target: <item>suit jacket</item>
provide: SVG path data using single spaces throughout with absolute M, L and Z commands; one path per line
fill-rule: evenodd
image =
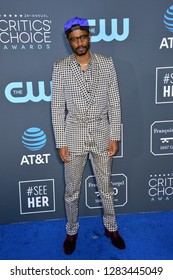
M 83 78 L 80 67 L 73 54 L 59 61 L 54 63 L 52 78 L 52 100 L 51 104 L 52 116 L 52 120 L 55 138 L 56 146 L 58 148 L 67 146 L 71 152 L 81 153 L 88 139 L 95 142 L 98 152 L 102 152 L 108 149 L 108 140 L 120 140 L 121 109 L 120 102 L 119 89 L 116 72 L 113 62 L 111 57 L 107 57 L 99 54 L 91 53 L 91 60 L 92 82 L 89 90 L 87 89 L 86 84 Z

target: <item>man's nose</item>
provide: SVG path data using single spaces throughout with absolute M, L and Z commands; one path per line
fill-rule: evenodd
M 77 39 L 77 44 L 80 45 L 82 45 L 82 41 L 80 37 Z

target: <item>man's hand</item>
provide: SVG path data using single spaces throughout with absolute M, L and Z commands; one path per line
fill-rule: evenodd
M 70 153 L 68 148 L 67 147 L 63 147 L 58 149 L 59 153 L 60 156 L 63 162 L 67 163 L 71 161 L 70 157 Z
M 119 142 L 114 140 L 110 140 L 108 146 L 108 156 L 110 157 L 116 155 L 117 151 L 118 153 L 119 146 Z

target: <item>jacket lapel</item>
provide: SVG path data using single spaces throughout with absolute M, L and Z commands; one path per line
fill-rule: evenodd
M 100 70 L 99 64 L 97 59 L 96 58 L 95 54 L 92 54 L 91 52 L 92 60 L 92 80 L 91 91 L 93 95 L 93 100 L 94 102 L 95 93 L 96 93 L 99 82 Z
M 98 84 L 99 72 L 100 71 L 98 62 L 93 53 L 92 56 L 92 82 L 91 87 L 89 91 L 87 91 L 86 85 L 81 74 L 78 64 L 75 58 L 74 59 L 74 55 L 71 56 L 70 67 L 72 72 L 76 79 L 78 85 L 80 89 L 80 91 L 83 95 L 89 107 L 94 101 L 95 93 L 97 89 Z
M 78 85 L 80 89 L 81 94 L 83 95 L 86 100 L 89 106 L 90 100 L 91 102 L 91 97 L 86 88 L 84 81 L 80 72 L 79 66 L 78 65 L 75 59 L 73 57 L 71 60 L 70 67 L 72 72 L 76 79 Z

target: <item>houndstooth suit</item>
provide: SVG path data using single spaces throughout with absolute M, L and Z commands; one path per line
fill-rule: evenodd
M 104 209 L 103 221 L 105 226 L 108 230 L 113 231 L 117 229 L 113 198 L 114 194 L 111 184 L 111 172 L 112 158 L 107 156 L 108 144 L 109 140 L 120 140 L 120 134 L 121 114 L 119 90 L 116 72 L 112 59 L 99 54 L 91 53 L 91 57 L 89 69 L 90 73 L 86 81 L 86 76 L 84 76 L 78 63 L 73 54 L 54 64 L 52 79 L 52 101 L 51 103 L 52 117 L 56 146 L 57 148 L 68 147 L 71 154 L 71 163 L 65 163 L 65 179 L 66 183 L 65 200 L 67 219 L 67 224 L 66 228 L 68 234 L 73 234 L 77 233 L 79 227 L 78 218 L 78 204 L 83 171 L 87 160 L 87 156 L 89 152 L 92 154 L 92 163 Z

